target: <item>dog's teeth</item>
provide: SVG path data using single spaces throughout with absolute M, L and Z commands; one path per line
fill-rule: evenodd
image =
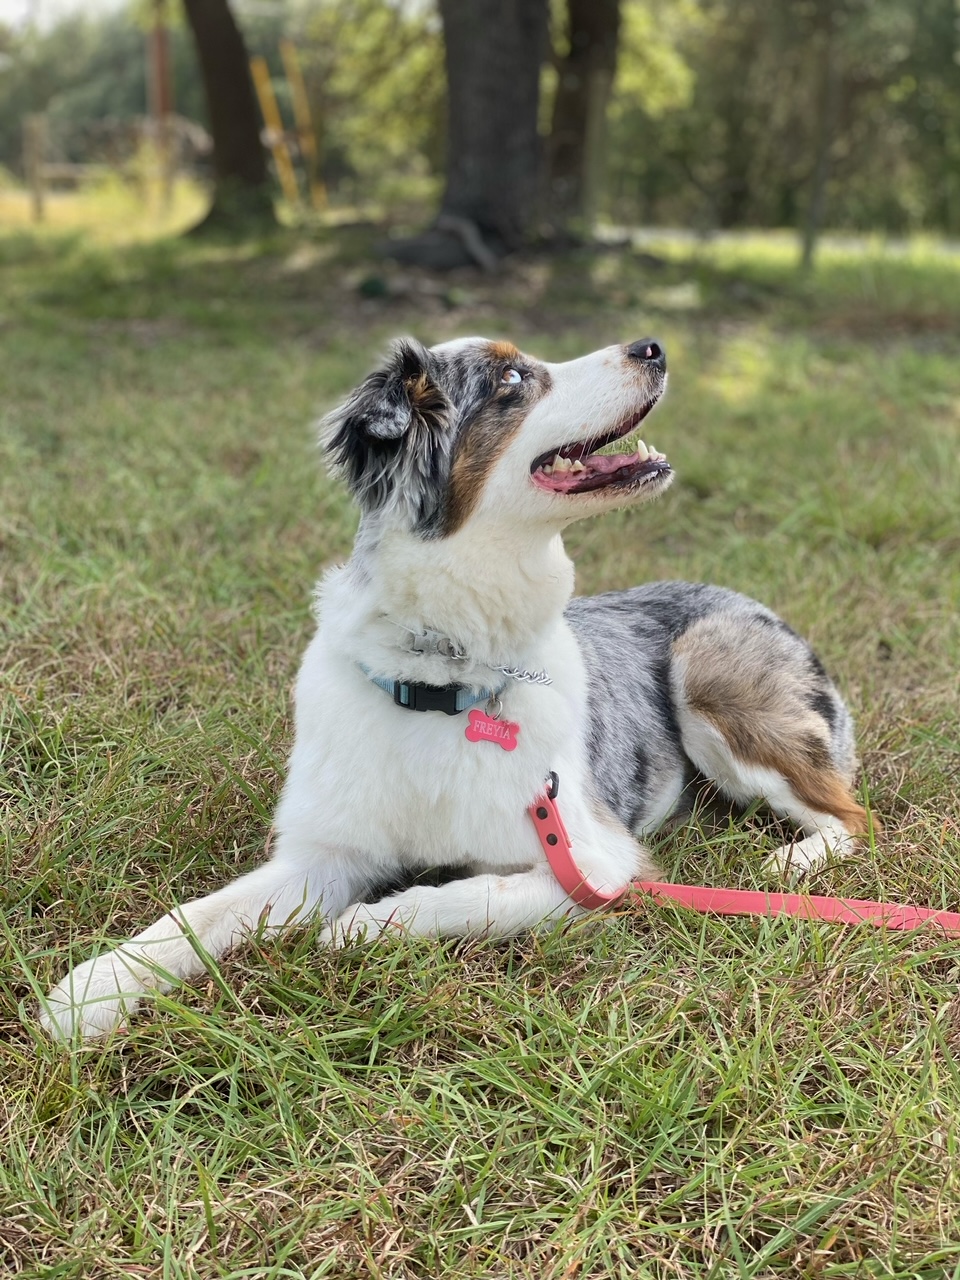
M 583 463 L 578 460 L 574 460 L 570 469 L 574 473 L 584 472 L 586 469 Z
M 546 474 L 553 474 L 554 468 L 551 464 L 547 463 L 542 467 L 542 471 Z
M 571 470 L 573 465 L 571 460 L 559 454 L 554 460 L 554 471 L 557 471 L 565 473 Z
M 638 457 L 641 462 L 649 460 L 650 455 L 650 451 L 642 439 L 637 441 L 636 451 Z

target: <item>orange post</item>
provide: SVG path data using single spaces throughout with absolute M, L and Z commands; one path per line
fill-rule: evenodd
M 268 140 L 284 195 L 293 204 L 299 204 L 300 193 L 284 134 L 283 124 L 265 59 L 258 55 L 251 59 L 251 72 L 268 135 Z
M 318 148 L 308 96 L 297 49 L 291 40 L 285 38 L 280 41 L 280 51 L 288 83 L 290 87 L 295 120 L 301 152 L 305 164 L 312 203 L 316 210 L 326 209 L 327 199 L 325 187 L 318 177 Z

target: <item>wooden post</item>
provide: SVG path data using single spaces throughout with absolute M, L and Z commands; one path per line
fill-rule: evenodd
M 840 105 L 842 82 L 841 70 L 836 45 L 836 19 L 834 7 L 830 3 L 824 16 L 823 27 L 822 81 L 815 139 L 815 161 L 810 183 L 810 192 L 801 230 L 801 272 L 806 273 L 812 269 L 817 240 L 822 227 L 826 206 L 827 187 L 830 171 L 831 153 Z
M 325 187 L 318 177 L 319 154 L 308 96 L 296 47 L 290 39 L 280 39 L 280 50 L 287 80 L 290 87 L 294 113 L 301 153 L 304 160 L 312 203 L 315 209 L 322 210 L 327 207 L 327 195 Z
M 173 97 L 167 21 L 167 0 L 152 0 L 153 25 L 147 37 L 148 47 L 148 91 L 149 109 L 152 120 L 160 180 L 160 202 L 162 211 L 167 213 L 172 202 L 174 168 L 170 118 L 173 106 Z
M 26 115 L 23 122 L 23 155 L 24 173 L 31 196 L 31 218 L 34 223 L 44 222 L 45 212 L 44 164 L 47 140 L 47 129 L 46 116 L 39 114 Z
M 282 189 L 287 200 L 296 206 L 300 201 L 300 193 L 288 148 L 285 141 L 282 121 L 265 59 L 258 55 L 251 59 L 251 71 L 261 110 L 268 133 L 268 138 Z

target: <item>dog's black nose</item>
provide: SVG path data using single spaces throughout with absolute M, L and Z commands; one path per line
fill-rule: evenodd
M 646 338 L 634 342 L 625 348 L 628 358 L 634 359 L 642 363 L 653 365 L 662 371 L 666 369 L 666 357 L 664 349 L 653 339 Z

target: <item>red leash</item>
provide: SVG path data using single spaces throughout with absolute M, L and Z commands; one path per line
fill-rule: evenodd
M 530 806 L 529 811 L 545 854 L 557 879 L 570 898 L 580 906 L 592 910 L 620 903 L 633 889 L 648 893 L 658 902 L 675 902 L 701 912 L 728 915 L 788 916 L 848 924 L 867 924 L 908 931 L 927 923 L 934 924 L 949 934 L 960 934 L 960 913 L 901 904 L 797 894 L 691 886 L 648 881 L 637 881 L 616 892 L 606 893 L 593 887 L 576 866 L 569 837 L 556 805 L 557 775 L 551 775 L 551 788 Z

